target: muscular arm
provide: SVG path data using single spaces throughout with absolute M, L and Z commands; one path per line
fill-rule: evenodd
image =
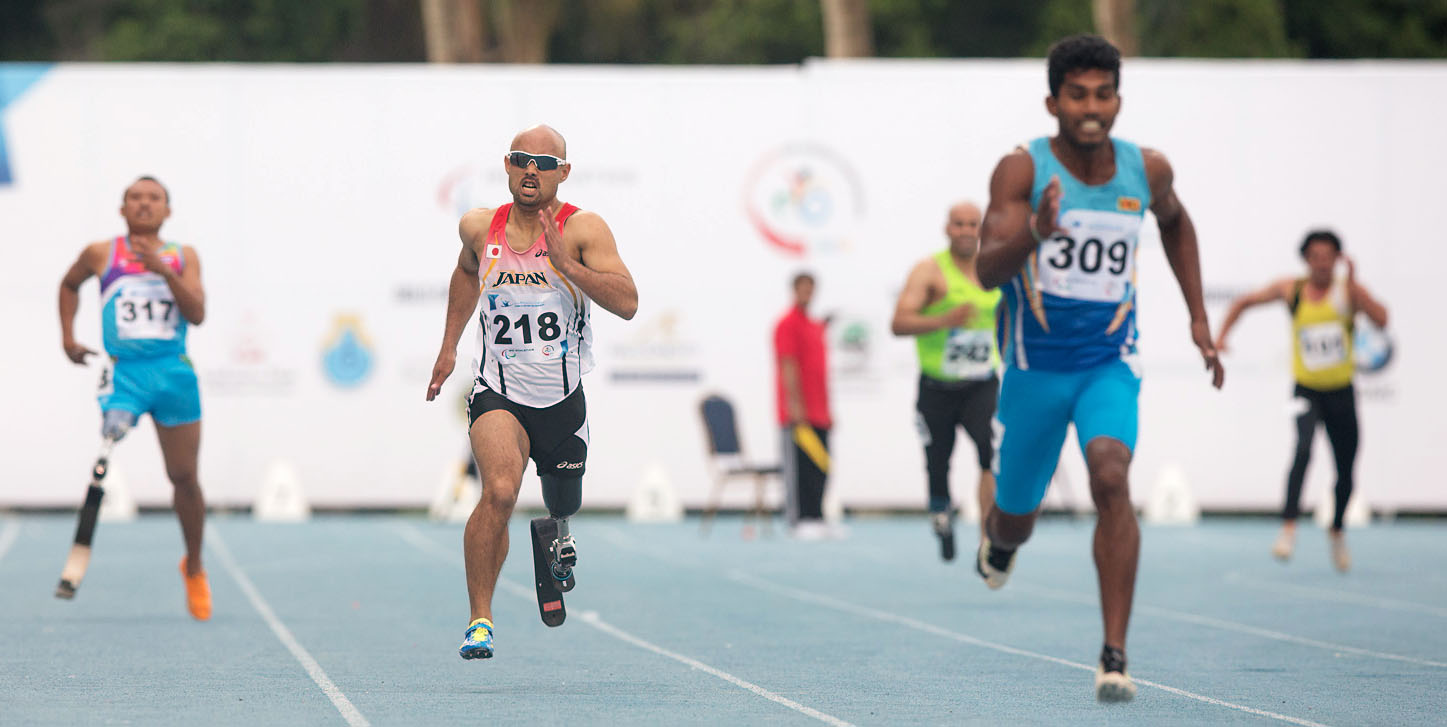
M 1034 165 L 1028 153 L 1021 148 L 1002 158 L 995 169 L 990 182 L 990 199 L 982 226 L 980 249 L 977 259 L 977 270 L 982 286 L 987 289 L 995 288 L 1005 283 L 1019 271 L 1038 244 L 1028 229 L 1032 212 L 1030 198 L 1034 177 Z
M 1243 312 L 1250 308 L 1270 302 L 1285 300 L 1288 296 L 1292 283 L 1291 279 L 1280 279 L 1256 291 L 1239 296 L 1232 301 L 1219 330 L 1216 341 L 1217 349 L 1225 350 L 1229 333 Z
M 931 259 L 927 259 L 917 264 L 911 271 L 898 300 L 891 324 L 891 332 L 896 336 L 914 336 L 934 331 L 951 325 L 946 319 L 947 314 L 925 315 L 920 312 L 931 303 L 932 279 L 938 272 L 938 265 Z
M 551 218 L 547 218 L 545 229 L 550 248 L 550 260 L 555 270 L 580 288 L 588 297 L 606 310 L 626 320 L 632 319 L 638 310 L 638 293 L 630 272 L 622 260 L 612 233 L 600 216 L 587 212 L 577 212 L 569 219 L 561 237 L 562 249 L 576 252 L 572 254 L 554 254 L 553 238 L 558 234 Z
M 456 350 L 460 337 L 477 305 L 480 295 L 478 275 L 481 264 L 476 252 L 475 240 L 489 228 L 493 210 L 476 209 L 465 214 L 459 224 L 459 235 L 463 244 L 449 282 L 449 294 L 442 343 L 428 388 L 426 399 L 431 402 L 440 391 L 442 385 L 455 366 Z
M 192 325 L 200 325 L 205 317 L 205 300 L 204 289 L 201 282 L 199 257 L 192 247 L 184 246 L 181 251 L 183 261 L 181 274 L 177 274 L 169 266 L 163 267 L 160 274 L 167 284 L 182 316 Z
M 1353 282 L 1350 289 L 1353 307 L 1365 313 L 1372 322 L 1379 328 L 1386 328 L 1388 321 L 1388 315 L 1386 307 L 1378 301 L 1362 286 Z
M 1203 299 L 1198 246 L 1195 230 L 1188 214 L 1173 189 L 1173 170 L 1163 154 L 1149 149 L 1143 149 L 1144 162 L 1152 196 L 1151 211 L 1155 214 L 1166 256 L 1179 285 L 1189 313 L 1191 335 L 1213 375 L 1213 385 L 1219 389 L 1225 377 L 1211 337 Z
M 79 306 L 79 287 L 99 270 L 108 248 L 106 243 L 93 243 L 84 248 L 76 260 L 65 273 L 59 287 L 58 301 L 63 351 L 76 363 L 84 363 L 84 356 L 94 352 L 76 343 L 73 330 L 75 316 Z

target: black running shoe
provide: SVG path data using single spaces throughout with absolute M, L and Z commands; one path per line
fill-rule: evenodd
M 1126 669 L 1126 658 L 1123 650 L 1104 644 L 1095 678 L 1095 688 L 1097 700 L 1101 702 L 1119 702 L 1130 701 L 1135 695 L 1137 690 Z
M 953 519 L 948 512 L 932 513 L 931 519 L 933 530 L 940 540 L 942 560 L 951 561 L 955 558 L 955 539 L 953 527 Z
M 977 572 L 991 589 L 999 589 L 1006 583 L 1013 567 L 1014 560 L 1017 550 L 1006 550 L 992 545 L 988 537 L 984 537 L 977 555 L 976 568 Z

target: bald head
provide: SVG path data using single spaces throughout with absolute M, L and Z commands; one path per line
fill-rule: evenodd
M 966 200 L 958 202 L 951 207 L 948 213 L 945 231 L 950 243 L 951 253 L 958 257 L 967 258 L 972 257 L 978 252 L 980 226 L 982 221 L 981 209 L 973 202 Z
M 540 124 L 524 130 L 516 135 L 512 141 L 511 150 L 549 154 L 566 160 L 566 143 L 562 135 L 550 126 Z

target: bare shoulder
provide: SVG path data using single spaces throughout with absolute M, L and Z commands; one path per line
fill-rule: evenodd
M 101 240 L 89 243 L 82 249 L 79 259 L 86 267 L 97 274 L 103 273 L 108 260 L 112 244 L 111 240 Z
M 565 232 L 573 231 L 584 233 L 590 233 L 607 230 L 608 226 L 601 216 L 595 212 L 580 209 L 566 219 Z
M 462 216 L 459 223 L 459 235 L 463 242 L 470 244 L 474 243 L 477 237 L 489 229 L 495 212 L 494 208 L 480 208 L 472 208 Z
M 1029 151 L 1023 146 L 1017 146 L 1001 158 L 996 167 L 996 174 L 1006 174 L 1012 177 L 1021 177 L 1033 180 L 1034 172 L 1034 163 Z
M 1155 149 L 1142 147 L 1141 151 L 1148 180 L 1153 188 L 1163 181 L 1168 187 L 1173 180 L 1173 168 L 1164 153 Z

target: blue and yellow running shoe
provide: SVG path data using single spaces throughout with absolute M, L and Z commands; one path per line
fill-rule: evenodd
M 480 618 L 471 623 L 465 633 L 465 638 L 459 650 L 459 655 L 464 659 L 470 659 L 489 658 L 493 656 L 493 625 L 488 619 Z

